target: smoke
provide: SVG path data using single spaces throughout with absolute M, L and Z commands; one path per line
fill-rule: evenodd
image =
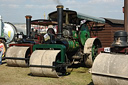
M 52 0 L 58 5 L 62 5 L 63 4 L 59 1 L 61 0 Z

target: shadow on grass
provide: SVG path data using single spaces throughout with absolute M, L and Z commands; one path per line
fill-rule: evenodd
M 89 68 L 83 63 L 79 63 L 77 64 L 73 64 L 70 66 L 68 67 L 71 68 L 75 68 L 84 67 Z
M 95 85 L 93 84 L 95 83 L 91 82 L 87 85 Z
M 61 77 L 67 76 L 71 74 L 72 73 L 68 72 L 66 73 L 58 76 Z M 35 75 L 31 74 L 33 73 L 29 73 L 28 76 L 38 77 L 42 77 L 43 76 Z M 48 78 L 55 78 L 53 77 L 45 77 Z

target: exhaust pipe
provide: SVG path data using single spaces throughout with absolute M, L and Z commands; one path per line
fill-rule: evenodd
M 31 20 L 32 16 L 28 15 L 24 16 L 26 17 L 26 34 L 28 38 L 30 37 L 31 25 Z
M 57 7 L 57 15 L 58 27 L 58 38 L 61 38 L 62 36 L 63 24 L 63 5 L 57 5 L 56 9 Z

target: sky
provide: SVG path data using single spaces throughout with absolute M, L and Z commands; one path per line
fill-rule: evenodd
M 1 15 L 4 22 L 19 23 L 25 23 L 25 16 L 27 15 L 31 15 L 32 17 L 32 19 L 40 19 L 44 18 L 44 13 L 47 16 L 49 13 L 56 10 L 56 6 L 59 4 L 63 5 L 64 7 L 64 9 L 69 8 L 70 10 L 74 10 L 80 13 L 92 16 L 99 17 L 111 18 L 115 19 L 119 19 L 123 20 L 124 18 L 124 14 L 122 12 L 122 8 L 124 5 L 124 0 L 0 0 L 0 15 Z

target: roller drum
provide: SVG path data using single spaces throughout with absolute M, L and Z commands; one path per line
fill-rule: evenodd
M 21 47 L 11 46 L 13 47 L 9 47 L 6 53 L 6 57 L 20 58 L 25 58 L 26 57 L 26 53 L 29 48 L 30 47 Z M 19 66 L 23 67 L 21 66 L 25 67 L 23 66 L 28 66 L 26 60 L 19 60 L 15 59 L 17 60 L 13 59 L 6 59 L 7 65 L 10 66 Z
M 56 61 L 56 57 L 60 51 L 61 50 L 37 50 L 33 52 L 30 58 L 30 65 L 35 65 L 50 66 L 55 66 L 52 64 Z M 32 75 L 38 76 L 49 77 L 53 77 L 58 78 L 59 76 L 60 75 L 56 72 L 55 68 L 51 68 L 37 67 L 30 67 L 30 72 L 31 70 Z
M 127 85 L 128 83 L 128 64 L 127 66 L 128 60 L 128 55 L 122 54 L 112 54 L 106 53 L 102 53 L 98 55 L 95 60 L 93 64 L 92 71 L 92 78 L 95 85 Z

